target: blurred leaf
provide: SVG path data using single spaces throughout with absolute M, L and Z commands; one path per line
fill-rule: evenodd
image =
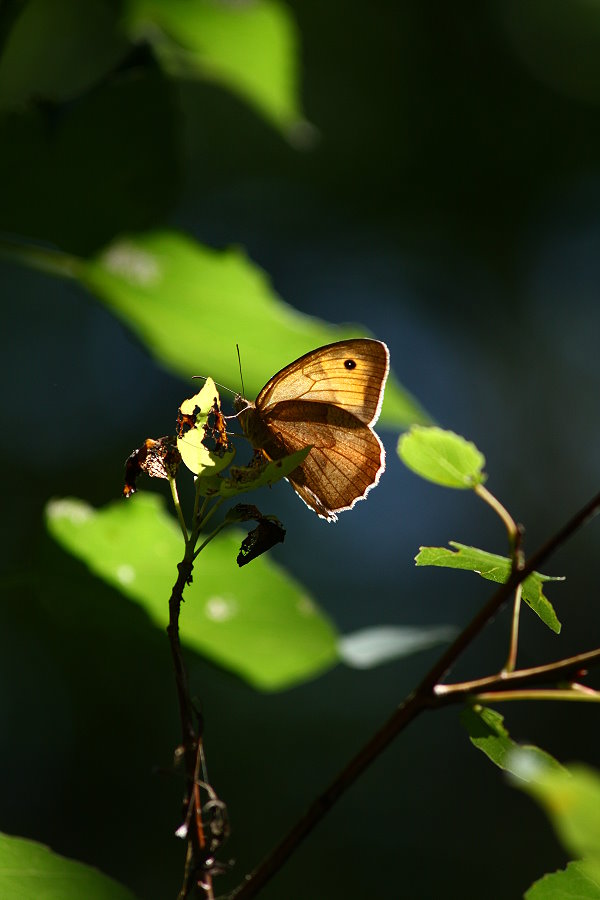
M 302 587 L 281 568 L 263 556 L 242 569 L 237 568 L 236 560 L 243 534 L 232 529 L 215 538 L 197 560 L 192 585 L 186 588 L 180 623 L 181 640 L 184 644 L 263 690 L 279 690 L 314 676 L 338 662 L 335 630 Z M 137 493 L 132 500 L 115 503 L 97 511 L 81 501 L 73 499 L 52 501 L 47 508 L 47 527 L 52 536 L 66 549 L 87 564 L 91 571 L 143 607 L 158 627 L 165 628 L 168 620 L 168 600 L 177 575 L 176 567 L 183 555 L 182 537 L 176 522 L 166 513 L 161 499 L 155 495 Z
M 511 562 L 509 558 L 501 556 L 450 540 L 449 544 L 455 551 L 442 547 L 422 547 L 415 558 L 416 566 L 438 566 L 472 571 L 486 579 L 499 583 L 504 583 L 508 580 L 511 570 Z M 543 592 L 543 583 L 551 581 L 563 581 L 565 577 L 545 575 L 534 571 L 522 582 L 522 598 L 546 625 L 556 633 L 560 633 L 561 626 L 552 605 Z
M 87 900 L 134 900 L 134 895 L 115 881 L 92 867 L 56 854 L 44 845 L 26 839 L 0 834 L 0 896 L 5 900 Z
M 239 339 L 246 387 L 253 399 L 271 375 L 303 354 L 324 344 L 365 334 L 364 329 L 356 327 L 337 327 L 298 312 L 277 297 L 263 271 L 238 250 L 217 251 L 202 246 L 182 234 L 165 231 L 123 239 L 114 243 L 95 259 L 77 261 L 76 271 L 82 282 L 105 302 L 143 340 L 158 359 L 174 371 L 186 377 L 196 374 L 210 375 L 220 382 L 233 387 L 240 383 L 235 343 Z M 391 377 L 387 384 L 381 418 L 381 423 L 399 427 L 427 418 L 408 393 Z
M 570 862 L 564 870 L 543 876 L 540 880 L 536 881 L 524 895 L 524 900 L 600 900 L 600 862 L 594 860 Z
M 567 851 L 574 856 L 600 864 L 600 773 L 582 765 L 572 765 L 569 769 L 549 767 L 541 761 L 533 761 L 526 757 L 522 760 L 520 752 L 515 754 L 514 767 L 520 781 L 514 783 L 538 801 L 550 819 L 558 837 Z
M 19 114 L 15 112 L 0 114 L 0 230 L 50 242 L 65 250 L 85 254 L 97 249 L 121 230 L 151 227 L 163 218 L 174 203 L 179 182 L 178 119 L 172 86 L 160 72 L 138 69 L 121 73 L 77 102 L 63 107 L 55 107 L 49 104 L 30 108 Z M 32 250 L 31 264 L 37 264 Z
M 30 0 L 23 4 L 21 12 L 15 21 L 0 55 L 0 108 L 16 109 L 30 102 L 38 102 L 42 99 L 57 103 L 77 98 L 113 69 L 131 48 L 120 31 L 116 29 L 117 13 L 110 5 L 100 0 L 53 0 L 52 4 L 44 0 Z
M 535 80 L 549 86 L 560 95 L 565 95 L 587 105 L 599 106 L 600 102 L 600 16 L 597 2 L 586 0 L 572 0 L 566 5 L 545 0 L 535 0 L 525 3 L 514 0 L 507 0 L 496 7 L 495 14 L 506 30 L 503 36 L 521 64 L 534 76 Z M 573 58 L 577 58 L 577 65 L 572 65 Z
M 348 666 L 359 669 L 368 669 L 391 660 L 409 655 L 451 640 L 456 634 L 457 629 L 452 626 L 434 626 L 427 628 L 419 628 L 387 626 L 362 629 L 339 637 L 338 646 L 341 659 Z
M 454 433 L 437 427 L 425 427 L 415 426 L 407 433 L 401 436 L 398 443 L 398 453 L 405 465 L 422 477 L 441 485 L 454 488 L 467 489 L 485 481 L 486 477 L 482 470 L 486 459 L 473 443 Z
M 167 72 L 184 77 L 198 77 L 219 82 L 255 107 L 261 115 L 288 134 L 301 123 L 299 92 L 299 36 L 289 8 L 278 0 L 254 0 L 250 2 L 225 2 L 219 0 L 138 0 L 127 0 L 127 25 L 133 36 L 151 41 Z
M 477 705 L 467 707 L 462 711 L 460 718 L 469 735 L 470 740 L 476 748 L 480 750 L 493 762 L 500 768 L 520 777 L 525 777 L 518 772 L 524 768 L 516 764 L 517 757 L 516 750 L 523 761 L 526 757 L 534 765 L 541 765 L 559 770 L 565 771 L 559 762 L 549 754 L 534 745 L 519 745 L 510 736 L 503 724 L 504 718 L 501 714 L 490 708 Z

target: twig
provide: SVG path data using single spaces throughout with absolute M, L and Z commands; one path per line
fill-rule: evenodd
M 485 692 L 473 695 L 471 699 L 481 702 L 491 702 L 495 703 L 511 701 L 544 700 L 586 702 L 600 702 L 600 692 L 582 692 L 569 688 L 564 689 L 547 689 Z
M 510 514 L 497 498 L 481 484 L 477 484 L 472 490 L 497 513 L 503 522 L 507 530 L 511 551 L 511 555 L 519 539 L 519 528 Z
M 193 568 L 193 543 L 188 541 L 183 561 L 178 564 L 178 575 L 169 600 L 169 624 L 167 628 L 174 669 L 181 725 L 183 754 L 186 777 L 183 803 L 186 819 L 191 808 L 196 806 L 196 787 L 199 752 L 199 738 L 194 720 L 194 712 L 189 690 L 187 674 L 183 658 L 179 632 L 179 616 L 185 585 L 190 582 Z M 202 857 L 203 841 L 203 833 L 201 827 L 192 827 L 187 829 L 187 848 L 183 882 L 178 897 L 182 900 L 188 896 L 191 888 L 191 881 L 194 876 L 198 864 Z M 212 896 L 212 882 L 209 892 L 205 892 L 207 897 Z M 196 826 L 196 812 L 194 808 L 194 826 Z
M 504 672 L 511 672 L 515 670 L 517 658 L 521 602 L 522 596 L 522 584 L 519 584 L 516 589 L 513 604 L 513 610 L 511 622 L 511 630 L 508 656 L 504 668 Z
M 600 510 L 600 494 L 598 494 L 526 561 L 520 566 L 513 559 L 513 568 L 507 582 L 498 589 L 486 604 L 451 644 L 425 676 L 417 688 L 371 738 L 313 803 L 291 830 L 263 861 L 229 896 L 238 900 L 246 900 L 256 895 L 284 864 L 294 851 L 326 814 L 340 797 L 392 741 L 401 732 L 425 709 L 441 705 L 441 697 L 435 696 L 435 688 L 458 658 L 524 580 L 576 531 L 590 520 Z M 600 655 L 600 650 L 554 664 L 554 673 L 561 674 L 561 663 L 571 667 L 591 661 L 595 654 Z M 506 678 L 513 677 L 513 686 L 526 669 L 519 673 L 506 673 Z M 545 670 L 545 676 L 549 667 L 537 667 Z M 446 702 L 454 702 L 457 692 L 453 698 Z
M 511 672 L 502 672 L 498 674 L 468 681 L 452 684 L 436 685 L 434 689 L 434 695 L 441 700 L 445 698 L 453 698 L 448 702 L 453 702 L 456 695 L 465 696 L 479 693 L 483 690 L 494 691 L 514 690 L 518 688 L 563 680 L 567 680 L 581 671 L 592 665 L 600 664 L 600 649 L 596 649 L 582 653 L 550 663 Z

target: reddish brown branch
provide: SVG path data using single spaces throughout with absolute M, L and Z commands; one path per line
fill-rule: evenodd
M 461 654 L 507 601 L 517 587 L 561 545 L 600 510 L 600 494 L 598 494 L 527 560 L 522 565 L 514 565 L 508 580 L 493 595 L 429 671 L 416 689 L 362 748 L 315 801 L 285 837 L 230 896 L 236 900 L 247 900 L 256 895 L 284 864 L 294 851 L 321 820 L 340 797 L 392 741 L 403 730 L 425 709 L 432 708 L 450 700 L 436 697 L 435 688 Z M 518 683 L 518 673 L 512 673 L 514 683 Z M 561 664 L 554 664 L 557 672 Z M 572 659 L 564 661 L 572 665 Z
M 201 739 L 196 726 L 194 709 L 191 700 L 186 669 L 184 663 L 179 633 L 179 616 L 185 585 L 190 583 L 193 567 L 193 561 L 189 560 L 187 554 L 178 566 L 178 575 L 169 600 L 169 624 L 167 629 L 174 669 L 182 736 L 182 746 L 186 777 L 183 804 L 184 820 L 187 824 L 187 849 L 183 883 L 179 895 L 180 900 L 188 896 L 197 880 L 196 874 L 204 856 L 205 841 L 202 823 L 201 800 L 198 779 Z M 206 874 L 203 879 L 205 897 L 212 897 L 212 878 Z

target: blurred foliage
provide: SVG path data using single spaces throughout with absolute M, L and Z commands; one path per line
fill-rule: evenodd
M 109 247 L 97 258 L 76 263 L 75 270 L 82 283 L 105 301 L 109 307 L 140 336 L 161 362 L 186 377 L 197 373 L 198 359 L 204 375 L 212 375 L 227 385 L 239 384 L 239 370 L 232 337 L 237 336 L 241 348 L 244 382 L 250 397 L 255 397 L 269 378 L 285 365 L 317 346 L 351 337 L 365 335 L 365 328 L 334 326 L 298 312 L 283 302 L 273 291 L 266 275 L 239 250 L 216 251 L 197 244 L 183 234 L 160 232 L 122 240 Z M 397 427 L 428 419 L 415 402 L 391 376 L 386 387 L 381 420 Z
M 101 503 L 118 489 L 115 460 L 149 406 L 140 400 L 166 378 L 140 385 L 134 363 L 124 384 L 114 348 L 101 343 L 105 319 L 81 316 L 85 284 L 170 370 L 186 376 L 202 368 L 234 387 L 238 378 L 233 347 L 238 340 L 251 394 L 281 366 L 313 345 L 364 329 L 328 326 L 315 299 L 316 321 L 283 304 L 314 263 L 320 283 L 336 297 L 338 317 L 396 329 L 398 368 L 415 365 L 450 418 L 459 364 L 470 393 L 484 392 L 495 422 L 503 423 L 496 396 L 501 370 L 479 371 L 485 351 L 500 346 L 495 362 L 518 372 L 527 403 L 519 433 L 517 392 L 509 400 L 516 421 L 507 458 L 533 437 L 531 399 L 543 424 L 535 377 L 545 303 L 520 319 L 539 239 L 560 208 L 566 230 L 592 210 L 600 167 L 600 15 L 590 2 L 379 3 L 367 12 L 364 3 L 209 2 L 205 0 L 5 0 L 0 11 L 0 224 L 3 256 L 73 280 L 64 282 L 63 306 L 49 280 L 2 282 L 6 309 L 7 385 L 26 432 L 23 457 L 4 445 L 10 574 L 2 607 L 4 817 L 11 830 L 39 837 L 71 855 L 97 862 L 150 898 L 172 895 L 180 848 L 171 837 L 177 825 L 179 781 L 148 776 L 156 761 L 170 760 L 177 728 L 163 627 L 166 615 L 128 584 L 128 560 L 117 567 L 109 526 L 121 535 L 144 507 L 177 560 L 172 522 L 145 496 L 128 508 L 73 506 L 88 513 L 88 535 L 80 543 L 74 522 L 61 521 L 61 547 L 43 536 L 40 523 L 46 499 L 75 490 Z M 207 649 L 189 629 L 190 663 L 205 689 L 212 769 L 226 786 L 236 816 L 232 844 L 238 872 L 250 867 L 379 715 L 419 670 L 406 662 L 401 670 L 361 673 L 361 682 L 334 665 L 338 652 L 331 623 L 317 612 L 301 620 L 303 590 L 279 568 L 257 561 L 237 575 L 253 588 L 246 616 L 267 608 L 278 628 L 270 632 L 261 613 L 246 625 L 267 650 L 261 661 L 229 624 L 236 657 L 217 636 L 225 623 L 212 622 L 216 643 Z M 456 803 L 458 790 L 470 791 L 479 774 L 462 778 L 448 728 L 443 745 L 455 777 L 439 769 L 439 733 L 415 747 L 407 739 L 401 762 L 381 760 L 369 783 L 310 847 L 314 876 L 324 897 L 385 892 L 401 865 L 406 892 L 434 891 L 480 899 L 481 883 L 489 884 L 489 846 L 502 840 L 513 862 L 493 873 L 498 895 L 515 896 L 525 870 L 557 855 L 536 820 L 495 795 L 484 831 L 479 807 Z M 309 553 L 295 565 L 311 577 L 320 564 L 331 581 L 343 562 L 344 586 L 329 597 L 351 616 L 374 608 L 389 586 L 397 614 L 401 528 L 420 519 L 420 506 L 401 514 L 399 502 L 383 533 L 368 520 L 360 542 L 346 539 L 355 557 Z M 382 418 L 391 426 L 427 419 L 415 401 L 391 381 Z M 295 689 L 290 699 L 251 691 L 244 682 L 203 661 L 212 649 L 214 661 L 269 691 L 331 668 L 327 679 Z M 304 900 L 305 862 L 289 865 L 265 896 Z M 541 379 L 557 378 L 554 413 L 574 412 L 572 385 L 561 386 L 559 355 L 551 346 Z M 400 260 L 393 276 L 374 263 L 356 286 L 350 258 L 379 254 Z M 422 588 L 401 587 L 402 616 L 436 616 L 435 602 L 423 613 Z M 366 650 L 380 662 L 404 637 L 381 631 L 367 636 Z M 568 287 L 555 286 L 568 323 L 573 319 L 577 265 L 568 267 Z M 432 810 L 457 822 L 436 849 L 430 840 Z M 208 598 L 207 585 L 193 584 L 200 600 L 183 608 L 182 628 L 187 628 Z M 579 450 L 563 489 L 575 490 L 584 442 L 568 428 Z M 280 608 L 252 580 L 257 571 L 286 598 Z M 170 280 L 169 290 L 144 281 L 147 261 Z M 299 640 L 287 653 L 273 646 L 291 624 Z M 237 543 L 214 543 L 215 560 L 226 554 L 232 572 Z M 554 713 L 548 730 L 558 744 L 571 734 Z M 145 521 L 130 549 L 144 567 Z M 581 338 L 592 335 L 590 308 L 574 344 L 579 366 Z M 400 271 L 413 290 L 398 317 Z M 81 384 L 82 359 L 98 370 L 94 384 Z M 261 268 L 241 248 L 219 249 L 250 238 Z M 27 320 L 24 344 L 13 340 L 19 310 Z M 278 259 L 282 246 L 298 253 L 292 266 Z M 127 246 L 134 266 L 113 266 Z M 162 592 L 171 586 L 154 555 Z M 378 557 L 394 541 L 387 571 Z M 300 58 L 309 120 L 300 97 Z M 572 862 L 580 887 L 589 874 Z M 439 851 L 445 864 L 432 871 L 431 860 Z M 348 867 L 350 853 L 370 863 Z M 557 468 L 550 451 L 538 463 Z M 531 473 L 513 488 L 524 493 Z M 37 389 L 27 396 L 28 370 Z M 379 791 L 387 798 L 372 816 Z M 409 347 L 418 327 L 427 333 Z M 415 775 L 430 760 L 426 778 Z
M 559 900 L 573 898 L 580 900 L 596 900 L 600 895 L 600 773 L 586 766 L 574 764 L 567 769 L 553 765 L 539 757 L 532 757 L 520 749 L 514 756 L 514 766 L 518 778 L 514 783 L 531 795 L 542 807 L 550 819 L 559 839 L 569 854 L 577 858 L 577 862 L 571 862 L 565 870 L 546 875 L 534 884 L 525 895 L 526 900 Z
M 51 852 L 48 848 L 34 842 L 0 834 L 0 895 L 8 900 L 13 897 L 22 900 L 79 900 L 84 897 L 88 900 L 134 900 L 134 895 L 123 887 L 94 869 Z
M 288 136 L 297 140 L 310 133 L 309 126 L 302 121 L 299 96 L 298 47 L 299 42 L 295 23 L 286 6 L 278 0 L 257 0 L 233 3 L 216 0 L 197 0 L 192 4 L 187 0 L 125 0 L 126 23 L 132 36 L 150 41 L 167 72 L 179 77 L 197 77 L 217 82 L 237 93 Z
M 183 643 L 264 690 L 282 689 L 323 671 L 337 661 L 336 635 L 332 626 L 305 590 L 277 565 L 264 556 L 241 571 L 234 563 L 244 534 L 229 532 L 216 536 L 197 563 L 195 579 L 185 592 L 186 602 L 181 612 L 180 631 Z M 68 499 L 53 502 L 48 509 L 48 526 L 51 534 L 66 549 L 87 564 L 92 571 L 129 598 L 140 604 L 159 628 L 165 628 L 168 600 L 176 575 L 176 565 L 184 553 L 181 532 L 156 495 L 140 493 L 126 503 L 119 501 L 102 510 L 94 510 L 82 502 Z

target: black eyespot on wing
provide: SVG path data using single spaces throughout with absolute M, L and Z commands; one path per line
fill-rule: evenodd
M 352 359 L 346 359 L 344 363 L 345 368 L 348 370 L 352 370 L 356 368 L 356 361 Z

